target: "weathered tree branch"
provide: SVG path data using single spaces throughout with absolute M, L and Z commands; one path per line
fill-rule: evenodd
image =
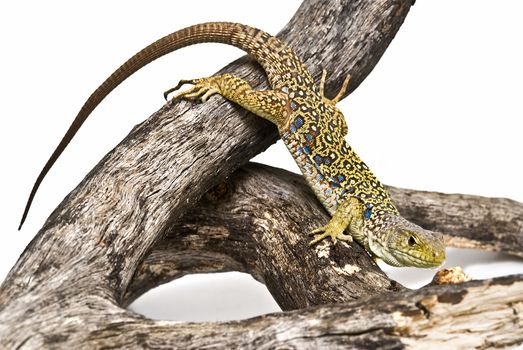
M 306 241 L 302 235 L 327 218 L 308 190 L 301 192 L 299 203 L 287 196 L 304 182 L 288 183 L 274 175 L 275 170 L 258 170 L 280 185 L 271 187 L 272 195 L 288 206 L 288 214 L 280 207 L 259 211 L 254 202 L 266 199 L 251 186 L 238 187 L 253 180 L 250 168 L 237 173 L 230 183 L 239 186 L 219 197 L 220 191 L 212 192 L 217 197 L 191 212 L 183 226 L 172 226 L 205 193 L 277 138 L 275 128 L 220 98 L 214 98 L 204 105 L 179 104 L 173 107 L 166 106 L 132 131 L 128 137 L 101 161 L 51 215 L 0 287 L 0 347 L 26 349 L 47 347 L 60 348 L 144 347 L 215 348 L 234 347 L 257 348 L 300 346 L 314 348 L 323 345 L 360 348 L 394 347 L 404 342 L 448 341 L 440 335 L 450 324 L 457 334 L 466 334 L 471 342 L 482 342 L 485 347 L 519 342 L 522 276 L 396 293 L 384 292 L 405 289 L 387 279 L 358 245 L 346 250 L 341 243 L 333 249 L 305 249 Z M 323 67 L 333 73 L 325 89 L 332 94 L 348 72 L 353 76 L 351 89 L 355 88 L 373 68 L 399 28 L 410 7 L 411 0 L 337 1 L 326 2 L 311 0 L 305 2 L 280 36 L 296 50 L 317 79 Z M 349 303 L 298 310 L 239 322 L 193 324 L 150 320 L 127 311 L 122 307 L 151 285 L 197 269 L 218 270 L 234 269 L 247 271 L 266 283 L 284 309 L 293 309 L 316 304 L 363 298 Z M 263 73 L 250 59 L 244 58 L 227 67 L 227 71 L 245 78 L 256 87 L 266 87 Z M 220 229 L 209 212 L 205 218 L 196 214 L 206 205 L 234 210 Z M 168 250 L 171 258 L 170 272 L 154 276 L 153 259 Z M 152 252 L 143 268 L 137 271 L 143 259 L 165 231 L 170 238 Z M 479 320 L 499 326 L 494 336 L 490 328 L 472 329 L 469 323 Z M 227 195 L 249 207 L 238 208 L 227 202 Z
M 351 255 L 344 254 L 347 247 L 344 242 L 331 249 L 308 249 L 296 242 L 307 239 L 306 234 L 319 223 L 327 222 L 328 217 L 301 176 L 279 169 L 252 163 L 235 172 L 221 187 L 206 196 L 177 223 L 173 224 L 167 231 L 167 235 L 152 250 L 136 274 L 125 297 L 125 303 L 129 303 L 137 297 L 153 287 L 188 274 L 230 271 L 244 271 L 265 283 L 284 311 L 314 305 L 347 301 L 360 298 L 363 294 L 402 289 L 400 285 L 385 278 L 382 273 L 366 256 L 360 246 L 351 244 Z M 402 189 L 388 186 L 388 188 L 401 212 L 411 220 L 428 228 L 449 234 L 448 245 L 497 251 L 523 256 L 523 204 L 513 200 Z M 310 293 L 310 288 L 319 287 L 306 281 L 315 281 L 321 273 L 323 286 L 335 286 L 334 290 L 325 290 L 321 293 Z M 285 276 L 299 276 L 298 280 L 273 274 L 282 272 L 278 266 L 286 266 Z M 263 256 L 263 251 L 271 249 L 271 257 Z M 287 290 L 293 290 L 292 296 L 282 294 Z M 217 199 L 215 191 L 223 191 Z
M 505 347 L 523 342 L 523 275 L 514 275 L 491 280 L 474 281 L 456 285 L 433 286 L 402 293 L 389 293 L 350 302 L 269 315 L 238 322 L 195 324 L 151 323 L 137 325 L 131 322 L 122 323 L 99 331 L 96 335 L 99 340 L 95 346 L 112 346 L 116 345 L 133 346 L 139 341 L 141 346 L 170 346 L 175 343 L 180 349 L 236 349 L 401 349 L 411 346 L 416 349 L 489 349 Z
M 48 344 L 66 343 L 78 348 L 137 348 L 225 349 L 402 349 L 407 347 L 428 349 L 449 348 L 470 349 L 474 348 L 489 349 L 505 347 L 523 342 L 523 275 L 514 275 L 490 280 L 466 282 L 460 285 L 433 286 L 402 293 L 390 293 L 341 304 L 335 304 L 263 316 L 242 321 L 215 323 L 185 323 L 147 320 L 135 315 L 124 313 L 110 304 L 106 308 L 89 313 L 85 319 L 95 326 L 89 331 L 45 337 Z M 34 347 L 33 338 L 27 336 L 23 346 Z M 63 321 L 73 322 L 77 319 L 59 318 Z M 98 315 L 99 311 L 108 312 L 103 318 Z M 46 326 L 41 332 L 51 331 Z
M 126 304 L 152 287 L 188 273 L 228 271 L 242 271 L 247 272 L 266 285 L 283 310 L 288 310 L 322 304 L 342 302 L 388 291 L 403 290 L 402 286 L 388 279 L 385 275 L 369 257 L 362 247 L 355 243 L 350 245 L 351 253 L 347 254 L 348 244 L 341 242 L 334 247 L 329 244 L 320 244 L 314 250 L 306 244 L 311 238 L 306 235 L 319 225 L 328 222 L 328 215 L 301 176 L 283 170 L 257 164 L 250 164 L 236 172 L 223 184 L 202 199 L 198 205 L 187 213 L 181 221 L 168 229 L 166 237 L 158 243 L 137 272 L 125 298 Z

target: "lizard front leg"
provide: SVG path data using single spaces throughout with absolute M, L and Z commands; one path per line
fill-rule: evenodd
M 363 226 L 363 205 L 359 200 L 353 197 L 350 197 L 339 204 L 333 216 L 327 225 L 321 227 L 311 232 L 311 235 L 317 235 L 308 245 L 313 245 L 330 236 L 334 244 L 336 243 L 338 239 L 344 241 L 352 241 L 353 236 L 361 236 L 361 230 Z
M 172 98 L 172 102 L 181 99 L 195 99 L 204 102 L 211 96 L 215 94 L 219 94 L 230 101 L 234 102 L 257 115 L 266 119 L 279 126 L 284 125 L 288 118 L 289 112 L 289 103 L 287 94 L 282 91 L 274 90 L 253 90 L 249 83 L 240 78 L 230 74 L 215 76 L 190 80 L 181 80 L 177 86 L 166 91 L 163 95 L 167 98 L 169 94 L 177 90 L 184 84 L 193 84 L 194 86 L 187 90 L 179 93 Z

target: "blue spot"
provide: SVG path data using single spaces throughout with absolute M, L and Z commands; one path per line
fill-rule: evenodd
M 314 158 L 315 163 L 318 165 L 320 165 L 322 161 L 322 160 L 321 156 L 317 155 Z
M 335 188 L 339 188 L 340 186 L 341 185 L 337 182 L 332 182 L 331 186 Z
M 308 133 L 304 135 L 306 136 L 305 137 L 307 140 L 308 141 L 310 142 L 313 141 L 314 137 L 310 134 Z
M 302 152 L 303 151 L 301 146 L 297 148 L 297 153 L 300 155 Z
M 297 104 L 293 101 L 291 101 L 290 106 L 293 111 L 294 111 L 298 108 Z
M 295 125 L 293 124 L 291 124 L 290 127 L 290 131 L 293 133 L 297 132 L 295 131 L 297 130 Z
M 331 163 L 330 159 L 329 158 L 325 158 L 324 161 L 325 164 L 328 165 Z
M 323 181 L 324 180 L 324 176 L 320 174 L 318 174 L 317 177 L 317 181 Z
M 347 191 L 344 189 L 342 189 L 339 194 L 340 197 L 344 196 Z
M 370 205 L 367 205 L 367 207 L 364 212 L 364 216 L 365 220 L 371 219 L 370 218 L 372 213 L 372 209 L 373 205 L 372 204 L 368 204 Z
M 343 182 L 345 180 L 345 176 L 341 175 L 338 175 L 338 180 L 339 182 Z
M 304 153 L 309 154 L 311 153 L 311 150 L 309 146 L 304 146 L 303 149 Z
M 332 189 L 326 189 L 325 192 L 326 195 L 328 196 L 332 195 Z
M 298 117 L 297 119 L 296 117 L 295 123 L 297 127 L 301 127 L 303 125 L 303 121 L 302 119 Z

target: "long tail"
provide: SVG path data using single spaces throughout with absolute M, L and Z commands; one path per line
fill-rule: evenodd
M 156 59 L 176 50 L 189 45 L 206 42 L 215 42 L 233 45 L 247 52 L 261 63 L 264 68 L 268 64 L 261 53 L 254 44 L 254 37 L 259 34 L 266 39 L 269 35 L 257 29 L 236 23 L 216 22 L 210 22 L 196 25 L 174 32 L 160 39 L 141 50 L 128 60 L 106 79 L 91 95 L 84 104 L 60 142 L 41 171 L 36 180 L 31 191 L 18 229 L 20 230 L 26 218 L 32 202 L 39 187 L 44 178 L 82 125 L 91 113 L 111 91 L 138 70 Z

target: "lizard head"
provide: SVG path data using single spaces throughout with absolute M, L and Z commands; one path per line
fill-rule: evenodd
M 436 267 L 442 264 L 445 259 L 445 246 L 442 234 L 424 229 L 408 221 L 399 215 L 389 214 L 383 214 L 371 221 L 366 227 L 366 231 L 367 243 L 370 251 L 377 257 L 381 259 L 389 265 L 401 267 L 410 266 L 414 267 L 427 268 Z

